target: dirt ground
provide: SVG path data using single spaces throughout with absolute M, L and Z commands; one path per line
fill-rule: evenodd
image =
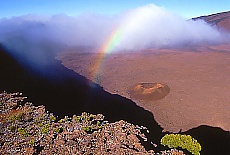
M 230 45 L 214 45 L 212 46 L 205 46 L 174 49 L 154 49 L 142 51 L 118 54 L 120 53 L 111 54 L 101 57 L 104 55 L 82 53 L 80 50 L 66 51 L 58 54 L 56 58 L 62 61 L 63 65 L 97 83 L 107 91 L 114 94 L 118 94 L 132 100 L 140 106 L 153 113 L 155 119 L 162 128 L 166 131 L 174 132 L 185 131 L 200 125 L 207 125 L 221 128 L 230 132 L 230 56 Z M 170 89 L 170 93 L 162 99 L 155 101 L 136 100 L 130 96 L 128 89 L 138 83 L 162 83 L 167 85 Z M 99 59 L 103 60 L 98 71 L 97 64 Z

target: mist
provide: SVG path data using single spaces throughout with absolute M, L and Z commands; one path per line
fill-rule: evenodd
M 55 55 L 55 53 L 63 50 L 68 47 L 87 47 L 100 48 L 108 38 L 114 30 L 119 30 L 121 34 L 120 37 L 116 43 L 112 52 L 127 50 L 139 50 L 149 48 L 156 48 L 181 46 L 214 43 L 219 43 L 225 40 L 227 35 L 219 31 L 216 27 L 208 25 L 208 24 L 201 20 L 187 20 L 176 14 L 169 12 L 165 8 L 159 7 L 153 4 L 149 5 L 129 10 L 128 10 L 116 15 L 104 15 L 84 13 L 78 16 L 68 16 L 64 14 L 50 15 L 45 16 L 33 14 L 9 18 L 4 18 L 0 20 L 0 43 L 7 47 L 12 55 L 22 63 L 35 66 L 40 65 L 46 66 L 50 62 L 48 57 Z M 94 52 L 98 52 L 96 49 Z

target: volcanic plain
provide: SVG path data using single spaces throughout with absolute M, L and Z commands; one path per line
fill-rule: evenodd
M 102 60 L 102 55 L 94 53 L 86 53 L 81 50 L 76 49 L 59 53 L 56 58 L 60 60 L 64 66 L 84 76 L 90 80 L 98 84 L 107 91 L 113 94 L 118 94 L 129 99 L 133 100 L 136 104 L 153 113 L 155 119 L 162 128 L 166 131 L 174 132 L 185 131 L 203 125 L 207 125 L 215 127 L 219 127 L 230 132 L 230 80 L 230 45 L 226 44 L 220 44 L 222 45 L 202 46 L 168 49 L 169 48 L 151 49 L 140 51 L 124 52 L 111 54 L 104 56 Z M 98 65 L 99 57 L 103 63 Z M 161 96 L 159 97 L 152 97 L 154 96 Z

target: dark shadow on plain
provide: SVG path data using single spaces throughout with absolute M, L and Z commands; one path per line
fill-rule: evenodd
M 162 136 L 162 128 L 155 122 L 153 114 L 138 106 L 135 103 L 128 99 L 117 95 L 113 95 L 107 92 L 100 86 L 87 80 L 86 78 L 66 68 L 57 60 L 50 60 L 51 64 L 47 66 L 45 71 L 46 75 L 41 75 L 30 68 L 22 65 L 16 61 L 13 57 L 9 55 L 3 47 L 0 47 L 0 68 L 1 72 L 0 77 L 0 91 L 15 92 L 22 92 L 24 96 L 27 96 L 29 101 L 36 105 L 45 105 L 47 110 L 62 118 L 66 115 L 71 116 L 74 114 L 79 115 L 83 112 L 87 112 L 95 114 L 100 113 L 104 115 L 106 120 L 113 122 L 120 120 L 125 120 L 136 125 L 145 126 L 150 130 L 148 137 L 149 141 L 144 143 L 145 147 L 148 149 L 153 149 L 153 147 L 150 143 L 150 140 L 157 144 Z M 156 149 L 161 149 L 160 146 Z
M 186 132 L 185 133 L 185 134 L 189 134 L 193 136 L 196 140 L 197 139 L 200 144 L 201 144 L 202 148 L 201 154 L 208 155 L 218 155 L 216 154 L 229 155 L 230 153 L 230 132 L 225 131 L 220 128 L 216 127 L 212 127 L 204 125 L 201 126 L 193 129 L 192 129 Z

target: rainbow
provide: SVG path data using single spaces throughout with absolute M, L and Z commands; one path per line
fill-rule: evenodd
M 121 29 L 118 28 L 120 27 L 116 27 L 110 34 L 99 49 L 97 53 L 96 60 L 94 64 L 93 62 L 92 71 L 92 76 L 91 76 L 93 81 L 97 83 L 100 81 L 99 76 L 103 69 L 103 64 L 106 57 L 108 55 L 114 50 L 116 46 L 119 42 L 121 37 Z

